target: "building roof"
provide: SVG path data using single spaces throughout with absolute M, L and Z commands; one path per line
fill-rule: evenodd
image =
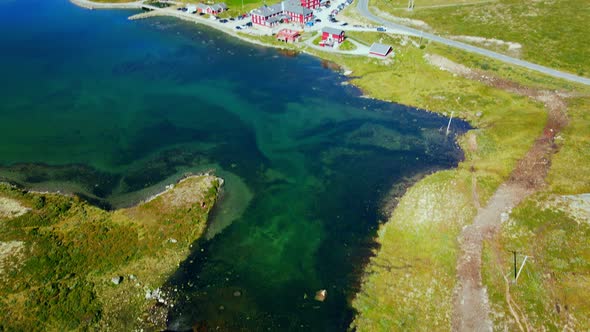
M 266 22 L 270 24 L 281 21 L 281 20 L 285 19 L 289 19 L 290 18 L 284 15 L 276 15 L 278 16 L 274 16 L 267 19 Z
M 284 1 L 284 10 L 287 11 L 297 14 L 300 14 L 305 16 L 309 15 L 313 13 L 313 11 L 308 8 L 301 6 L 301 3 L 297 1 L 291 1 L 293 0 L 289 1 Z
M 277 34 L 277 36 L 294 37 L 300 35 L 300 32 L 296 30 L 288 29 L 281 29 Z
M 281 3 L 270 6 L 265 5 L 254 10 L 251 12 L 254 14 L 266 17 L 274 15 L 282 12 L 283 8 L 282 3 Z
M 300 14 L 305 16 L 312 15 L 313 11 L 305 7 L 301 6 L 300 2 L 296 0 L 289 0 L 270 6 L 263 6 L 256 9 L 252 11 L 253 14 L 262 16 L 267 17 L 282 13 L 286 11 L 296 14 Z
M 390 52 L 392 46 L 378 43 L 373 43 L 370 48 L 368 53 L 372 53 L 380 55 L 385 56 Z
M 196 5 L 198 9 L 206 10 L 206 9 L 210 7 L 211 6 L 201 3 L 199 3 Z
M 340 35 L 344 34 L 344 31 L 340 29 L 329 27 L 324 27 L 322 30 L 323 33 L 328 33 L 334 35 Z

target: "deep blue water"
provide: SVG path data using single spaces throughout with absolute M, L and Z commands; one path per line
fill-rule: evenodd
M 195 251 L 165 286 L 179 289 L 178 301 L 169 318 L 170 329 L 185 330 L 196 324 L 214 330 L 262 330 L 345 331 L 354 314 L 348 305 L 356 290 L 362 267 L 374 245 L 372 239 L 381 216 L 378 210 L 391 187 L 406 178 L 456 165 L 461 156 L 452 136 L 444 136 L 445 118 L 403 106 L 361 98 L 357 89 L 341 85 L 345 78 L 318 59 L 245 44 L 208 29 L 171 19 L 127 20 L 132 11 L 88 11 L 58 0 L 0 0 L 0 99 L 0 177 L 28 187 L 76 191 L 105 206 L 125 206 L 190 172 L 213 170 L 227 181 L 206 237 L 194 245 Z M 323 304 L 312 299 L 318 289 L 328 289 L 328 298 Z M 467 125 L 454 120 L 453 133 L 462 133 Z

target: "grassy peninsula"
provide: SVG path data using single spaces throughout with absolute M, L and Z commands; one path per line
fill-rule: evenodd
M 0 330 L 42 331 L 47 330 L 111 330 L 162 329 L 170 298 L 159 289 L 189 253 L 189 246 L 204 232 L 208 214 L 216 199 L 223 180 L 209 175 L 188 177 L 156 197 L 135 207 L 113 211 L 105 211 L 91 205 L 75 196 L 45 193 L 33 193 L 0 183 L 0 279 L 3 285 L 0 289 L 0 317 L 11 317 L 0 321 Z

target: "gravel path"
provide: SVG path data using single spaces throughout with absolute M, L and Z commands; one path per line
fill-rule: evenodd
M 457 271 L 458 281 L 454 302 L 453 331 L 493 331 L 493 325 L 489 316 L 489 305 L 487 293 L 482 283 L 481 263 L 483 240 L 491 237 L 498 231 L 501 224 L 503 213 L 505 217 L 509 211 L 523 200 L 531 192 L 524 187 L 517 183 L 502 184 L 485 207 L 479 210 L 473 224 L 466 227 L 462 230 L 459 238 L 461 253 L 457 263 Z

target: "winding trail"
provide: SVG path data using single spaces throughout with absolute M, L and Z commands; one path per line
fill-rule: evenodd
M 482 283 L 481 269 L 482 249 L 484 239 L 490 238 L 497 233 L 501 224 L 502 215 L 520 203 L 531 191 L 519 183 L 509 182 L 500 186 L 484 208 L 479 210 L 473 224 L 466 227 L 462 230 L 459 238 L 461 253 L 457 263 L 457 272 L 458 280 L 454 303 L 453 331 L 492 331 L 493 325 L 489 317 L 489 306 L 487 294 Z
M 478 54 L 504 62 L 522 67 L 561 79 L 583 84 L 590 85 L 590 78 L 583 77 L 561 71 L 512 57 L 485 49 L 449 39 L 440 36 L 392 22 L 383 18 L 377 16 L 371 13 L 368 7 L 368 0 L 359 0 L 357 6 L 359 13 L 366 18 L 389 28 L 403 31 L 408 34 L 421 37 L 430 40 L 449 46 L 461 49 L 465 51 Z
M 496 87 L 543 102 L 548 112 L 547 122 L 543 131 L 526 154 L 517 164 L 509 179 L 498 188 L 485 207 L 479 208 L 473 224 L 465 227 L 459 236 L 460 251 L 457 263 L 457 283 L 454 295 L 453 331 L 493 331 L 493 324 L 489 315 L 490 310 L 488 296 L 482 281 L 482 251 L 484 240 L 492 240 L 500 229 L 502 222 L 508 218 L 510 211 L 527 197 L 544 186 L 544 180 L 549 170 L 551 157 L 558 150 L 553 139 L 567 123 L 567 106 L 562 96 L 554 92 L 530 89 L 502 79 L 492 78 L 483 83 Z M 522 331 L 530 330 L 526 316 L 518 308 L 515 302 L 511 300 L 509 282 L 506 278 L 506 302 L 515 320 L 519 325 Z M 477 73 L 462 74 L 473 79 L 483 76 Z M 474 191 L 477 184 L 473 184 Z M 521 322 L 525 324 L 523 329 Z

